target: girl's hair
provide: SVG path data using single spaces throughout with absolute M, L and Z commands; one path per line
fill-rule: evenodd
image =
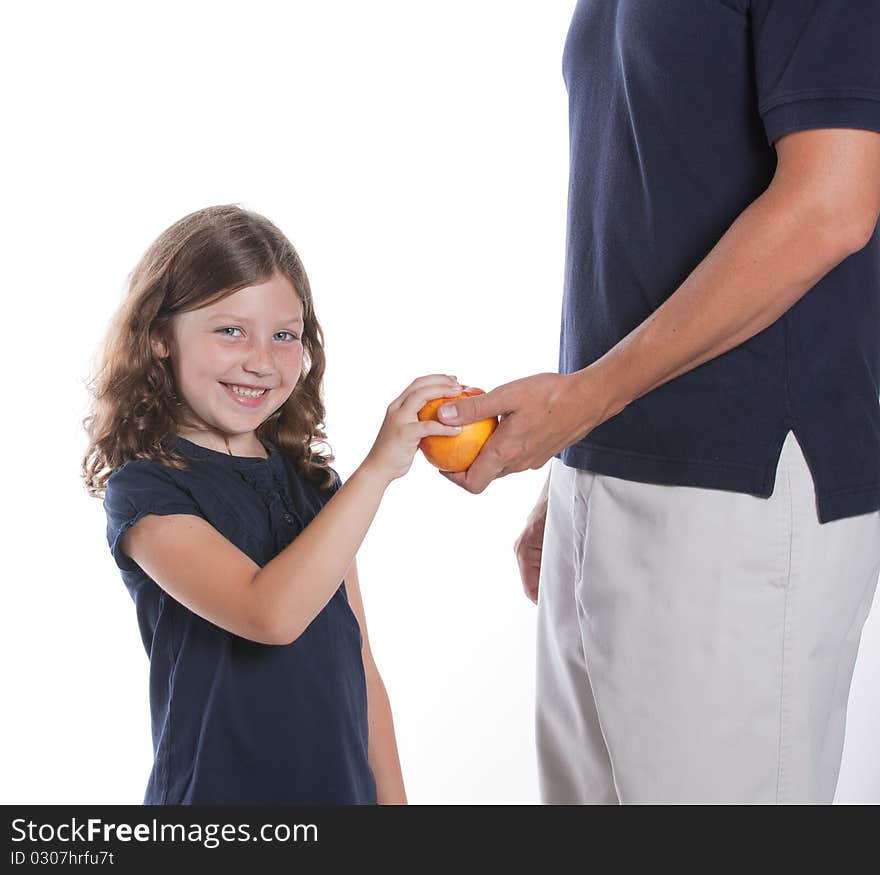
M 186 424 L 181 400 L 177 396 L 170 360 L 155 357 L 150 340 L 169 341 L 171 319 L 177 314 L 212 304 L 243 288 L 262 283 L 278 271 L 289 279 L 303 303 L 303 363 L 301 376 L 289 399 L 255 430 L 258 437 L 275 443 L 293 462 L 297 470 L 321 488 L 328 488 L 335 479 L 329 465 L 335 457 L 330 452 L 323 456 L 312 449 L 313 442 L 326 443 L 322 383 L 325 367 L 322 330 L 315 315 L 308 277 L 294 247 L 270 220 L 234 204 L 208 207 L 189 214 L 172 225 L 151 244 L 128 278 L 128 292 L 109 326 L 97 371 L 87 382 L 90 398 L 90 413 L 82 422 L 90 440 L 82 465 L 82 475 L 89 495 L 102 498 L 110 474 L 129 459 L 152 459 L 179 470 L 187 469 L 186 460 L 161 443 L 163 436 Z

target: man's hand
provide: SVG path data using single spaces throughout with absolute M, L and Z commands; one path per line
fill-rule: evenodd
M 479 494 L 496 478 L 527 469 L 539 469 L 559 451 L 582 438 L 605 419 L 605 400 L 597 391 L 589 368 L 571 375 L 544 373 L 513 381 L 486 393 L 442 405 L 437 413 L 442 423 L 449 425 L 467 424 L 491 416 L 501 416 L 500 424 L 467 472 L 440 472 L 447 478 L 472 493 Z M 443 415 L 454 405 L 457 416 Z
M 524 592 L 533 603 L 537 604 L 545 527 L 548 510 L 549 488 L 549 475 L 538 501 L 528 519 L 525 528 L 515 543 L 514 548 Z

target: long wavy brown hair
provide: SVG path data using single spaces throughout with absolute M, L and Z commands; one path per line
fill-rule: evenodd
M 323 429 L 325 413 L 322 382 L 325 369 L 324 338 L 314 310 L 309 281 L 296 250 L 280 230 L 265 217 L 234 204 L 207 207 L 183 217 L 168 228 L 150 245 L 128 278 L 127 293 L 109 325 L 96 371 L 87 381 L 91 410 L 82 422 L 90 441 L 81 467 L 85 487 L 92 497 L 103 498 L 108 476 L 129 459 L 150 459 L 183 471 L 187 461 L 162 443 L 163 436 L 186 424 L 186 414 L 178 396 L 170 360 L 155 357 L 150 339 L 168 340 L 174 315 L 212 304 L 245 287 L 263 283 L 278 271 L 289 279 L 303 303 L 303 360 L 301 377 L 288 400 L 256 429 L 257 438 L 272 441 L 294 464 L 297 470 L 322 489 L 329 487 L 334 478 L 329 466 L 333 459 Z M 315 443 L 327 445 L 326 455 L 312 447 Z

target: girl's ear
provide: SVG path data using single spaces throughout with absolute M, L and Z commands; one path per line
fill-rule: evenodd
M 157 358 L 162 359 L 166 358 L 169 355 L 166 343 L 162 339 L 151 337 L 151 346 L 154 354 Z

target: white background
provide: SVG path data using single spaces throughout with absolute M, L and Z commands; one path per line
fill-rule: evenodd
M 574 0 L 488 0 L 303 2 L 45 4 L 8 11 L 0 41 L 5 113 L 3 238 L 5 407 L 3 441 L 6 491 L 3 635 L 2 800 L 6 803 L 140 803 L 151 763 L 147 658 L 140 640 L 133 605 L 107 549 L 102 503 L 87 496 L 78 475 L 85 446 L 86 380 L 130 269 L 157 234 L 184 214 L 210 204 L 236 202 L 269 216 L 291 239 L 305 262 L 325 336 L 327 429 L 339 472 L 346 479 L 369 451 L 390 400 L 421 373 L 448 372 L 484 390 L 534 372 L 556 371 L 564 248 L 567 165 L 567 107 L 560 56 Z M 358 557 L 372 647 L 390 695 L 408 794 L 412 803 L 525 803 L 537 801 L 533 724 L 535 608 L 522 594 L 512 547 L 548 471 L 509 475 L 476 497 L 454 487 L 417 455 L 410 474 L 392 484 Z M 880 801 L 879 735 L 880 617 L 875 612 L 866 625 L 853 690 L 838 801 Z

